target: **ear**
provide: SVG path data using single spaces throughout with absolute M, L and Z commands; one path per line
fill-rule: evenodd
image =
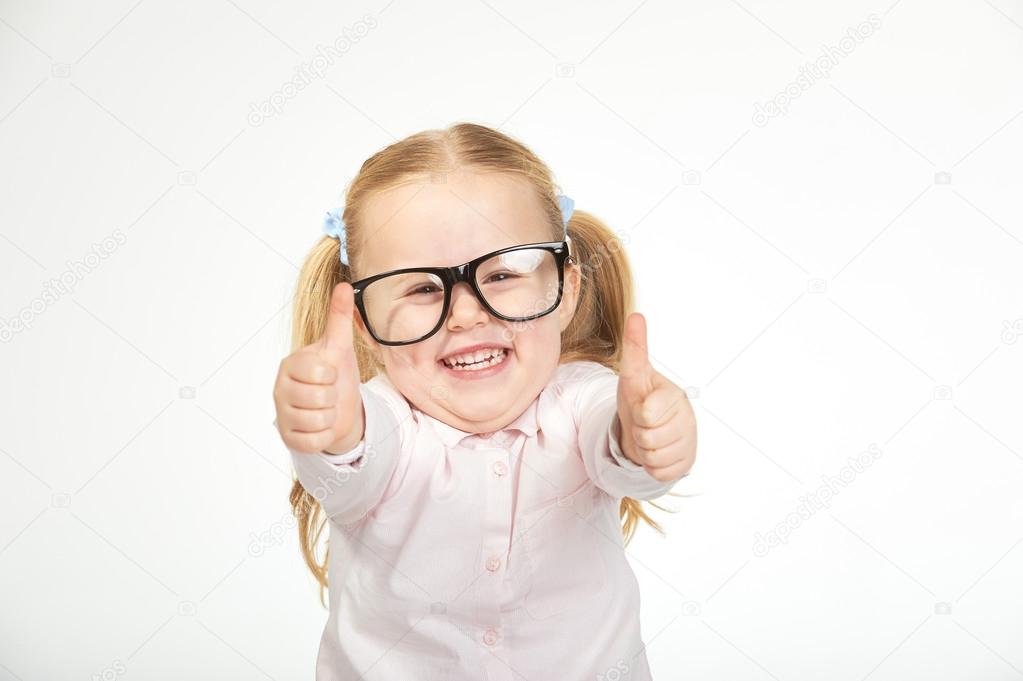
M 560 329 L 562 332 L 567 328 L 574 316 L 578 302 L 581 285 L 581 272 L 579 267 L 573 262 L 566 264 L 564 285 L 562 297 L 562 301 L 559 307 Z

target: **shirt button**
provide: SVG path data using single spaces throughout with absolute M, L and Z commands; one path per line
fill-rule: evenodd
M 495 475 L 499 477 L 504 476 L 508 470 L 505 462 L 498 461 L 493 464 L 493 471 Z
M 495 556 L 488 558 L 486 563 L 486 567 L 488 571 L 495 572 L 500 566 L 501 562 L 499 558 Z
M 498 635 L 497 631 L 492 628 L 488 628 L 484 634 L 483 639 L 484 643 L 488 645 L 493 645 L 497 642 Z

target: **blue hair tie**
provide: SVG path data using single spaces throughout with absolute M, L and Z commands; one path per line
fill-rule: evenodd
M 339 240 L 339 258 L 342 263 L 349 267 L 349 260 L 347 250 L 347 244 L 345 228 L 345 224 L 341 214 L 341 209 L 336 208 L 326 212 L 323 226 L 325 234 Z
M 347 248 L 346 230 L 344 221 L 339 207 L 326 212 L 323 227 L 325 234 L 339 240 L 339 259 L 345 266 L 350 266 Z M 567 226 L 574 209 L 574 200 L 567 196 L 559 194 L 557 198 L 562 217 L 565 239 L 568 240 L 568 230 Z
M 574 200 L 565 195 L 559 194 L 557 197 L 563 221 L 564 231 L 564 235 L 567 239 L 568 234 L 567 226 L 574 209 Z

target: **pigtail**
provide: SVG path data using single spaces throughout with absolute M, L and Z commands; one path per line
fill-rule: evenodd
M 575 210 L 568 224 L 568 232 L 571 239 L 572 260 L 580 269 L 582 281 L 576 312 L 572 321 L 562 334 L 562 362 L 588 360 L 602 364 L 617 372 L 622 358 L 625 320 L 634 309 L 634 293 L 632 270 L 624 248 L 624 240 L 593 215 L 585 211 Z M 664 529 L 645 512 L 640 500 L 623 496 L 619 509 L 625 544 L 630 542 L 640 521 L 646 522 L 663 536 Z M 663 511 L 674 512 L 650 501 L 646 502 Z
M 329 311 L 331 294 L 337 283 L 353 281 L 351 268 L 340 261 L 338 239 L 324 236 L 311 250 L 300 272 L 294 297 L 294 311 L 292 333 L 292 352 L 311 344 L 323 336 Z M 327 520 L 321 505 L 295 478 L 289 498 L 297 522 L 303 559 L 320 586 L 320 601 L 326 608 L 327 568 L 329 557 L 329 546 L 324 549 L 322 560 L 318 558 L 317 551 Z M 381 368 L 360 336 L 356 333 L 354 347 L 359 366 L 360 382 L 365 382 L 377 374 Z

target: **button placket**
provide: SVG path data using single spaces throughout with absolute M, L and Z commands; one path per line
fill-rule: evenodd
M 499 458 L 492 462 L 490 468 L 492 476 L 496 480 L 501 480 L 508 474 L 509 470 L 508 464 L 503 460 Z M 497 571 L 501 566 L 502 562 L 500 554 L 494 553 L 489 556 L 485 562 L 485 567 L 488 572 L 493 573 Z M 506 502 L 510 503 L 511 496 L 507 486 L 499 485 L 500 492 L 499 497 Z M 500 456 L 508 457 L 511 454 L 506 450 L 502 450 L 497 451 Z M 507 508 L 501 508 L 499 512 L 504 513 Z
M 508 538 L 511 531 L 512 485 L 511 451 L 505 446 L 505 438 L 495 435 L 481 453 L 481 471 L 491 484 L 485 485 L 487 502 L 483 518 L 484 542 L 482 560 L 485 577 L 477 581 L 476 587 L 481 598 L 481 606 L 476 613 L 482 621 L 477 633 L 479 643 L 488 648 L 499 649 L 503 636 L 502 627 L 505 623 L 502 613 L 502 605 L 509 597 L 507 583 L 502 577 L 505 567 Z M 507 677 L 507 668 L 488 668 L 488 678 L 504 681 Z M 488 654 L 489 662 L 499 662 Z

